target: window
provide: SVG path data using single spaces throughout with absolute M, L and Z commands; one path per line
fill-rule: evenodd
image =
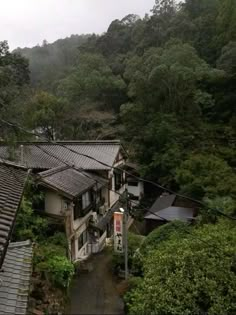
M 117 169 L 114 173 L 115 185 L 115 189 L 116 191 L 120 189 L 123 185 L 123 172 L 121 171 L 117 171 Z
M 92 196 L 91 191 L 88 191 L 82 195 L 82 209 L 85 209 L 91 204 L 92 200 Z
M 89 191 L 88 191 L 83 194 L 75 201 L 74 212 L 74 220 L 75 220 L 86 215 L 90 210 L 94 199 L 92 190 L 91 190 Z
M 138 182 L 136 181 L 128 181 L 128 186 L 133 186 L 137 187 L 138 186 Z
M 87 234 L 87 230 L 86 230 L 79 236 L 78 241 L 78 250 L 79 250 L 84 246 L 88 239 Z
M 79 217 L 83 216 L 82 209 L 82 198 L 81 196 L 75 201 L 74 210 L 74 220 L 78 219 Z

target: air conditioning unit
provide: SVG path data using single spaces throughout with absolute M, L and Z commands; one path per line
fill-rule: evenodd
M 104 205 L 100 207 L 99 208 L 99 213 L 100 215 L 104 215 L 106 212 L 106 206 Z
M 92 220 L 94 224 L 97 224 L 98 222 L 98 217 L 96 212 L 93 212 L 92 215 Z

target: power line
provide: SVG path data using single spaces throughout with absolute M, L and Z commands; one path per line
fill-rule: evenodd
M 236 220 L 236 218 L 226 214 L 222 211 L 218 209 L 212 208 L 208 206 L 204 203 L 201 201 L 185 195 L 177 193 L 172 190 L 153 181 L 142 178 L 131 173 L 121 168 L 110 165 L 97 159 L 86 154 L 80 153 L 66 146 L 59 142 L 55 141 L 51 141 L 47 139 L 41 135 L 35 132 L 32 132 L 24 128 L 23 127 L 3 119 L 0 119 L 3 123 L 8 125 L 14 128 L 17 128 L 22 131 L 30 135 L 33 135 L 43 139 L 46 142 L 50 144 L 58 145 L 64 148 L 73 153 L 87 158 L 93 160 L 102 165 L 113 169 L 121 171 L 130 176 L 140 181 L 148 183 L 162 190 L 166 191 L 179 197 L 193 202 L 211 211 L 219 213 L 220 215 L 232 220 Z
M 70 164 L 67 162 L 66 162 L 59 158 L 55 155 L 50 152 L 50 153 L 39 146 L 35 144 L 34 144 L 36 147 L 48 155 L 55 158 L 56 159 L 60 162 L 69 167 L 82 174 L 86 177 L 91 179 L 96 182 L 101 184 L 109 190 L 115 193 L 121 197 L 126 199 L 126 201 L 130 201 L 129 200 L 128 196 L 125 197 L 123 194 L 116 191 L 112 189 L 107 185 L 105 185 L 97 179 L 95 179 L 91 176 L 84 172 L 85 170 L 77 168 L 72 164 Z M 147 208 L 144 207 L 138 203 L 132 200 L 132 203 L 138 205 L 136 206 L 142 207 L 142 210 L 144 210 L 149 213 L 155 216 L 165 222 L 168 223 L 169 221 L 165 218 L 152 211 Z M 213 246 L 207 242 L 199 238 L 194 235 L 198 240 L 205 244 L 209 246 L 214 247 L 214 249 L 218 249 L 213 245 Z M 193 235 L 190 231 L 186 230 L 185 231 L 186 233 L 191 235 L 192 237 Z
M 104 185 L 105 184 L 98 181 L 100 180 L 94 178 L 86 173 L 84 173 L 84 170 L 79 169 L 74 166 L 75 165 L 70 165 L 59 158 L 50 153 L 43 149 L 39 146 L 36 145 L 38 148 L 47 154 L 52 157 L 54 157 L 59 160 L 59 161 L 72 168 L 78 172 L 89 178 L 94 180 L 96 182 L 102 184 L 110 191 L 114 192 L 115 193 L 126 200 L 126 201 L 130 201 L 129 200 L 128 196 L 125 197 L 124 194 L 118 192 L 110 188 L 109 187 L 108 185 Z M 137 205 L 147 212 L 153 215 L 167 223 L 169 223 L 169 221 L 165 218 L 150 210 L 149 209 L 142 206 L 138 203 L 132 200 L 132 203 Z M 194 235 L 189 231 L 186 229 L 185 228 L 185 232 L 190 235 L 194 237 L 209 247 L 209 246 L 215 249 L 216 250 L 222 249 L 220 248 L 219 248 L 214 245 L 208 243 L 207 241 L 203 240 L 195 235 Z M 191 225 L 191 223 L 186 227 L 186 228 Z

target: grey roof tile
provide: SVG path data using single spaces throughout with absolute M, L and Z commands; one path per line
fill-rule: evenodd
M 118 140 L 114 141 L 76 141 L 58 142 L 53 144 L 44 142 L 19 143 L 18 147 L 15 150 L 15 160 L 19 163 L 23 164 L 28 168 L 44 170 L 64 165 L 63 161 L 74 165 L 79 168 L 87 170 L 103 170 L 110 169 L 110 167 L 101 164 L 89 158 L 90 157 L 94 158 L 108 165 L 113 165 L 120 149 L 123 149 L 124 154 L 126 154 L 123 148 Z M 9 151 L 7 146 L 1 145 L 0 148 L 0 158 L 9 159 Z M 83 156 L 79 154 L 87 155 L 88 157 Z M 23 154 L 23 161 L 20 160 Z M 76 152 L 69 151 L 71 150 Z
M 49 186 L 66 194 L 73 198 L 96 185 L 97 181 L 99 183 L 99 187 L 106 184 L 106 180 L 96 175 L 84 172 L 80 172 L 75 169 L 71 168 L 67 166 L 58 167 L 44 172 L 39 173 L 39 177 L 38 182 L 42 185 Z
M 0 274 L 1 283 L 0 288 L 0 315 L 13 314 L 20 314 L 24 315 L 27 314 L 27 309 L 29 290 L 30 284 L 31 268 L 33 251 L 30 241 L 25 241 L 27 242 L 10 243 L 7 252 L 2 268 L 3 271 Z
M 19 205 L 24 188 L 24 186 L 27 176 L 27 171 L 21 167 L 12 164 L 4 163 L 0 163 L 0 265 L 3 258 L 3 254 L 6 249 L 9 236 Z

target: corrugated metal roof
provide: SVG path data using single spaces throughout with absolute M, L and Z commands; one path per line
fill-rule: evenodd
M 159 212 L 161 210 L 169 207 L 172 206 L 176 198 L 176 195 L 172 194 L 167 194 L 169 195 L 162 195 L 156 199 L 156 200 L 152 206 L 151 205 L 150 211 L 155 212 Z
M 23 169 L 12 164 L 0 163 L 0 264 L 2 260 L 4 252 L 5 252 L 10 232 L 13 226 L 18 207 L 23 193 L 24 187 L 25 182 L 27 177 L 27 171 Z
M 12 243 L 9 245 L 2 269 L 3 270 L 0 274 L 0 315 L 8 315 L 12 314 L 19 315 L 23 315 L 27 314 L 27 309 L 29 292 L 30 282 L 32 267 L 32 254 L 33 256 L 32 246 L 29 241 L 25 241 L 27 242 Z
M 87 157 L 78 154 L 82 154 L 94 158 L 108 165 L 113 165 L 120 149 L 125 153 L 121 145 L 120 141 L 76 141 L 58 142 L 54 144 L 43 142 L 19 143 L 14 152 L 14 159 L 19 163 L 24 164 L 27 168 L 38 169 L 50 169 L 64 164 L 62 161 L 69 163 L 79 168 L 87 170 L 103 170 L 110 169 L 110 167 L 105 166 Z M 2 145 L 0 148 L 0 157 L 4 159 L 9 159 L 9 147 Z M 74 150 L 75 152 L 69 151 Z
M 49 186 L 55 189 L 65 193 L 72 197 L 75 197 L 92 187 L 95 186 L 97 181 L 99 182 L 99 187 L 100 187 L 107 182 L 99 176 L 84 172 L 80 172 L 75 169 L 65 166 L 52 169 L 48 171 L 42 172 L 39 175 L 40 177 L 38 181 L 40 183 L 43 185 Z
M 145 219 L 150 220 L 164 220 L 164 219 L 168 221 L 180 220 L 185 222 L 189 220 L 193 219 L 194 213 L 194 209 L 190 208 L 178 207 L 171 207 L 173 206 L 166 208 L 159 211 L 158 212 L 156 211 L 154 212 L 158 215 L 157 216 L 151 213 L 147 214 L 145 217 Z

